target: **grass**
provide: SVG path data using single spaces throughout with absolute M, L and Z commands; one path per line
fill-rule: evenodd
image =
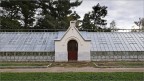
M 0 81 L 144 81 L 144 73 L 134 72 L 135 73 L 131 72 L 123 72 L 107 73 L 97 73 L 83 72 L 79 72 L 75 73 L 69 72 L 71 73 L 1 73 Z
M 142 61 L 104 61 L 106 62 L 102 61 L 97 61 L 99 62 L 0 62 L 0 67 L 3 66 L 46 66 L 51 65 L 48 67 L 89 67 L 104 68 L 140 68 L 144 67 L 144 62 Z
M 103 67 L 112 68 L 114 67 L 117 68 L 115 67 L 120 68 L 135 68 L 144 67 L 144 62 L 142 61 L 122 61 L 110 62 L 108 61 L 104 62 L 100 61 L 102 62 L 93 62 L 96 66 L 94 67 L 99 67 L 99 68 Z
M 0 66 L 45 66 L 49 65 L 49 62 L 0 62 Z
M 69 67 L 67 68 L 72 67 L 94 67 L 94 64 L 91 62 L 56 62 L 52 63 L 53 64 L 49 67 Z

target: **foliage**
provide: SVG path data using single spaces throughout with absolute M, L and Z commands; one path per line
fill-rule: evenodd
M 12 28 L 20 29 L 20 24 L 17 20 L 13 19 L 13 20 L 9 18 L 5 17 L 7 18 L 4 17 L 1 17 L 0 19 L 1 23 L 0 23 L 2 26 L 2 28 L 0 28 L 1 29 L 14 29 Z
M 86 13 L 84 16 L 84 18 L 82 22 L 83 24 L 82 25 L 82 29 L 94 29 L 95 26 L 94 25 L 91 21 L 90 14 L 91 13 Z
M 28 28 L 33 26 L 33 22 L 36 20 L 34 18 L 36 7 L 37 9 L 36 5 L 36 1 L 23 1 L 15 0 L 17 1 L 9 0 L 5 0 L 7 1 L 2 1 L 1 4 L 2 9 L 3 7 L 3 12 L 1 18 L 2 16 L 2 20 L 1 21 L 9 20 L 8 21 L 9 23 L 4 23 L 4 24 L 2 23 L 1 25 L 2 29 L 9 29 L 9 28 L 13 29 L 17 29 L 17 26 L 21 25 L 22 27 L 20 28 L 25 27 L 23 28 Z M 20 24 L 15 24 L 16 22 Z M 9 22 L 10 23 L 12 24 L 10 26 Z M 22 22 L 23 24 L 23 25 L 21 24 Z
M 0 21 L 3 23 L 0 23 L 1 29 L 18 29 L 16 28 L 29 29 L 35 27 L 35 28 L 46 29 L 56 29 L 56 28 L 60 29 L 64 29 L 68 27 L 69 25 L 69 21 L 72 20 L 76 20 L 81 17 L 75 12 L 72 12 L 72 8 L 79 6 L 82 2 L 82 1 L 77 0 L 74 2 L 69 1 L 71 0 L 64 0 L 66 1 L 60 0 L 28 0 L 24 1 L 14 0 L 16 1 L 10 0 L 4 0 L 6 1 L 1 1 L 0 6 L 1 4 L 2 10 L 2 14 L 0 14 L 1 19 Z M 38 18 L 36 17 L 41 16 Z M 4 21 L 6 20 L 7 22 Z
M 107 7 L 105 6 L 100 6 L 99 2 L 97 5 L 93 7 L 92 16 L 93 21 L 94 19 L 94 24 L 97 25 L 106 25 L 106 23 L 107 25 L 106 20 L 102 19 L 103 18 L 107 15 L 107 9 L 106 11 Z
M 136 72 L 132 73 L 134 72 L 119 72 L 107 73 L 103 72 L 103 73 L 86 72 L 82 72 L 78 73 L 80 72 L 75 73 L 69 72 L 71 73 L 1 73 L 1 81 L 29 81 L 27 80 L 32 81 L 142 81 L 143 79 L 143 74 L 141 71 L 140 73 Z
M 139 18 L 139 21 L 135 21 L 134 23 L 140 28 L 138 29 L 144 30 L 144 18 Z
M 15 1 L 11 1 L 5 0 L 7 1 L 1 1 L 1 3 L 0 4 L 3 10 L 2 12 L 1 10 L 0 21 L 1 21 L 0 25 L 1 27 L 0 28 L 3 29 L 12 29 L 13 27 L 16 28 L 14 27 L 19 28 L 17 27 L 21 25 L 20 24 L 17 20 L 18 16 L 18 12 L 17 3 L 13 2 Z
M 117 23 L 113 20 L 110 24 L 110 30 L 111 28 L 113 32 L 116 31 L 118 31 L 113 29 L 117 29 L 116 24 Z
M 19 19 L 22 20 L 24 23 L 24 28 L 28 28 L 33 26 L 33 23 L 35 20 L 34 16 L 36 12 L 35 13 L 37 6 L 36 5 L 36 1 L 31 1 L 33 0 L 29 1 L 18 1 L 20 9 L 20 11 L 22 15 L 23 16 Z
M 110 24 L 110 28 L 112 29 L 116 29 L 116 22 L 113 20 Z
M 76 20 L 81 17 L 75 12 L 72 12 L 71 8 L 74 7 L 75 7 L 79 6 L 82 2 L 77 0 L 74 2 L 70 2 L 70 0 L 64 0 L 66 1 L 60 0 L 54 0 L 46 1 L 40 0 L 40 4 L 39 5 L 42 10 L 43 11 L 39 14 L 44 17 L 39 19 L 38 20 L 36 27 L 39 28 L 41 27 L 45 29 L 46 28 L 55 29 L 59 28 L 57 29 L 65 29 L 69 27 L 69 24 L 70 20 Z
M 107 14 L 107 7 L 105 6 L 100 6 L 99 2 L 97 5 L 92 7 L 93 10 L 90 12 L 85 14 L 83 21 L 83 23 L 82 28 L 85 29 L 91 29 L 95 31 L 99 31 L 103 28 L 101 27 L 104 26 L 108 23 L 105 22 L 107 21 L 103 19 Z

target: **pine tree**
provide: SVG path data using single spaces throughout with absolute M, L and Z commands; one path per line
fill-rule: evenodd
M 101 31 L 102 27 L 103 26 L 107 24 L 105 19 L 103 19 L 107 14 L 107 9 L 106 11 L 107 7 L 105 6 L 100 6 L 99 2 L 97 5 L 92 7 L 93 10 L 90 12 L 85 14 L 83 21 L 82 29 L 83 28 L 92 29 L 94 31 Z M 87 24 L 87 28 L 86 26 Z
M 33 24 L 35 20 L 35 16 L 34 18 L 36 12 L 35 12 L 37 8 L 36 1 L 35 1 L 29 0 L 31 1 L 18 1 L 20 9 L 21 15 L 20 21 L 21 19 L 24 23 L 24 28 L 26 28 L 26 29 L 34 26 L 33 25 Z
M 44 17 L 39 19 L 38 20 L 36 27 L 38 28 L 51 29 L 66 29 L 70 26 L 69 25 L 70 20 L 76 20 L 81 17 L 75 12 L 72 12 L 71 8 L 74 7 L 80 6 L 79 5 L 83 2 L 76 0 L 78 1 L 72 2 L 69 1 L 71 0 L 52 0 L 46 1 L 40 0 L 40 6 L 42 10 L 41 15 Z
M 1 7 L 3 8 L 3 12 L 1 18 L 2 18 L 1 22 L 2 21 L 1 25 L 3 29 L 8 28 L 17 29 L 17 25 L 18 26 L 20 27 L 18 28 L 22 28 L 23 25 L 23 28 L 29 28 L 33 26 L 33 22 L 35 21 L 35 16 L 34 18 L 36 7 L 37 9 L 36 4 L 36 0 L 27 1 L 23 1 L 15 0 L 16 1 L 10 0 L 4 0 L 6 1 L 1 1 Z M 7 23 L 8 22 L 12 24 L 11 25 Z M 6 19 L 7 21 L 6 23 L 5 21 Z M 14 26 L 12 26 L 13 24 Z M 16 27 L 14 27 L 15 25 Z
M 82 25 L 82 29 L 94 29 L 94 26 L 91 21 L 90 14 L 91 13 L 86 13 L 84 16 L 84 18 L 82 22 L 83 24 Z
M 19 19 L 18 12 L 19 10 L 17 2 L 7 0 L 5 1 L 1 1 L 1 3 L 0 4 L 2 9 L 0 17 L 0 23 L 1 21 L 0 26 L 0 28 L 3 29 L 16 29 L 20 28 L 20 24 L 17 19 L 18 17 Z
M 35 25 L 35 28 L 50 29 L 65 29 L 69 27 L 69 21 L 72 20 L 76 20 L 81 17 L 75 12 L 73 12 L 71 8 L 77 7 L 78 6 L 83 2 L 78 0 L 77 0 L 74 2 L 69 1 L 71 0 L 28 0 L 24 1 L 16 0 L 15 1 L 11 0 L 4 0 L 6 1 L 1 1 L 1 3 L 0 4 L 3 10 L 3 12 L 0 17 L 1 17 L 0 21 L 1 21 L 0 25 L 2 29 L 30 29 L 34 27 Z M 41 14 L 37 14 L 38 10 L 40 13 Z M 37 18 L 38 16 L 42 16 L 38 18 Z M 34 24 L 36 21 L 36 25 Z

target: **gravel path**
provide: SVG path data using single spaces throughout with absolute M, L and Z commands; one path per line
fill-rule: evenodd
M 144 68 L 100 68 L 86 67 L 77 68 L 75 67 L 68 68 L 62 67 L 52 67 L 50 68 L 30 68 L 24 69 L 20 68 L 18 69 L 0 69 L 0 72 L 144 72 Z

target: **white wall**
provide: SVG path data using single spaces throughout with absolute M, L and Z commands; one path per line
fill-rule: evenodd
M 75 28 L 75 23 L 69 23 L 71 24 L 69 28 L 64 35 L 61 40 L 55 40 L 55 61 L 68 61 L 68 56 L 67 45 L 70 40 L 76 40 L 78 44 L 78 61 L 90 61 L 90 42 L 92 41 L 88 40 L 84 40 L 80 34 L 79 35 L 79 31 Z

